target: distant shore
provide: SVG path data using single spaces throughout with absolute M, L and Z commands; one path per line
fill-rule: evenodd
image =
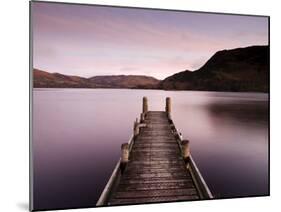
M 210 91 L 237 92 L 256 92 L 269 93 L 269 46 L 250 46 L 250 47 L 219 51 L 214 54 L 202 67 L 197 70 L 193 71 L 186 70 L 169 76 L 162 80 L 159 80 L 151 76 L 139 75 L 107 75 L 95 76 L 87 78 L 79 76 L 72 76 L 59 73 L 52 73 L 38 69 L 33 69 L 33 86 L 37 88 L 84 88 L 135 89 L 148 89 L 171 90 L 187 90 Z
M 187 91 L 204 92 L 222 92 L 239 93 L 254 93 L 269 94 L 269 92 L 265 92 L 251 91 L 231 91 L 213 90 L 172 90 L 174 89 L 169 90 L 165 89 L 149 88 L 101 88 L 103 87 L 98 88 L 76 87 L 33 87 L 33 89 L 91 89 L 96 90 L 101 89 L 105 89 L 112 90 L 110 89 L 119 90 L 151 90 L 168 91 L 177 91 L 181 92 Z

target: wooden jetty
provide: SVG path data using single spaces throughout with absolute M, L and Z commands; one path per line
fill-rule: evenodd
M 122 205 L 144 203 L 179 201 L 206 199 L 211 199 L 213 197 L 190 153 L 189 144 L 189 140 L 183 140 L 181 135 L 176 128 L 171 117 L 171 99 L 167 96 L 165 111 L 148 111 L 148 101 L 146 97 L 143 98 L 143 110 L 140 116 L 140 123 L 137 118 L 134 124 L 133 135 L 128 143 L 121 144 L 121 157 L 116 166 L 96 205 L 98 206 L 111 205 Z

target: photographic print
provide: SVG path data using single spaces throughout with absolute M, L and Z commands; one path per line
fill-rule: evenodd
M 269 17 L 259 15 L 227 14 L 203 12 L 110 6 L 36 1 L 30 1 L 30 81 L 31 85 L 30 168 L 30 210 L 47 210 L 155 203 L 264 196 L 269 196 Z

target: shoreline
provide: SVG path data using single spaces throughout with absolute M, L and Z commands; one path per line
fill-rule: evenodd
M 94 90 L 98 89 L 119 90 L 151 90 L 156 91 L 154 90 L 165 91 L 177 91 L 181 92 L 185 91 L 202 92 L 221 92 L 238 93 L 253 93 L 268 94 L 269 96 L 269 92 L 255 91 L 232 91 L 224 90 L 226 91 L 218 90 L 168 90 L 164 89 L 142 88 L 107 88 L 109 87 L 103 88 L 104 87 L 96 88 L 78 87 L 32 87 L 32 91 L 34 89 L 92 89 Z

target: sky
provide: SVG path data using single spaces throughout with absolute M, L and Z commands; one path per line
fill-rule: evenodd
M 194 71 L 200 68 L 216 51 L 256 45 L 268 45 L 268 18 L 264 17 L 216 14 L 189 12 L 179 12 L 171 11 L 108 7 L 83 5 L 78 5 L 38 2 L 32 2 L 33 50 L 33 67 L 53 73 L 57 72 L 62 74 L 89 77 L 100 75 L 148 75 L 159 79 L 163 79 L 175 73 L 186 70 Z

